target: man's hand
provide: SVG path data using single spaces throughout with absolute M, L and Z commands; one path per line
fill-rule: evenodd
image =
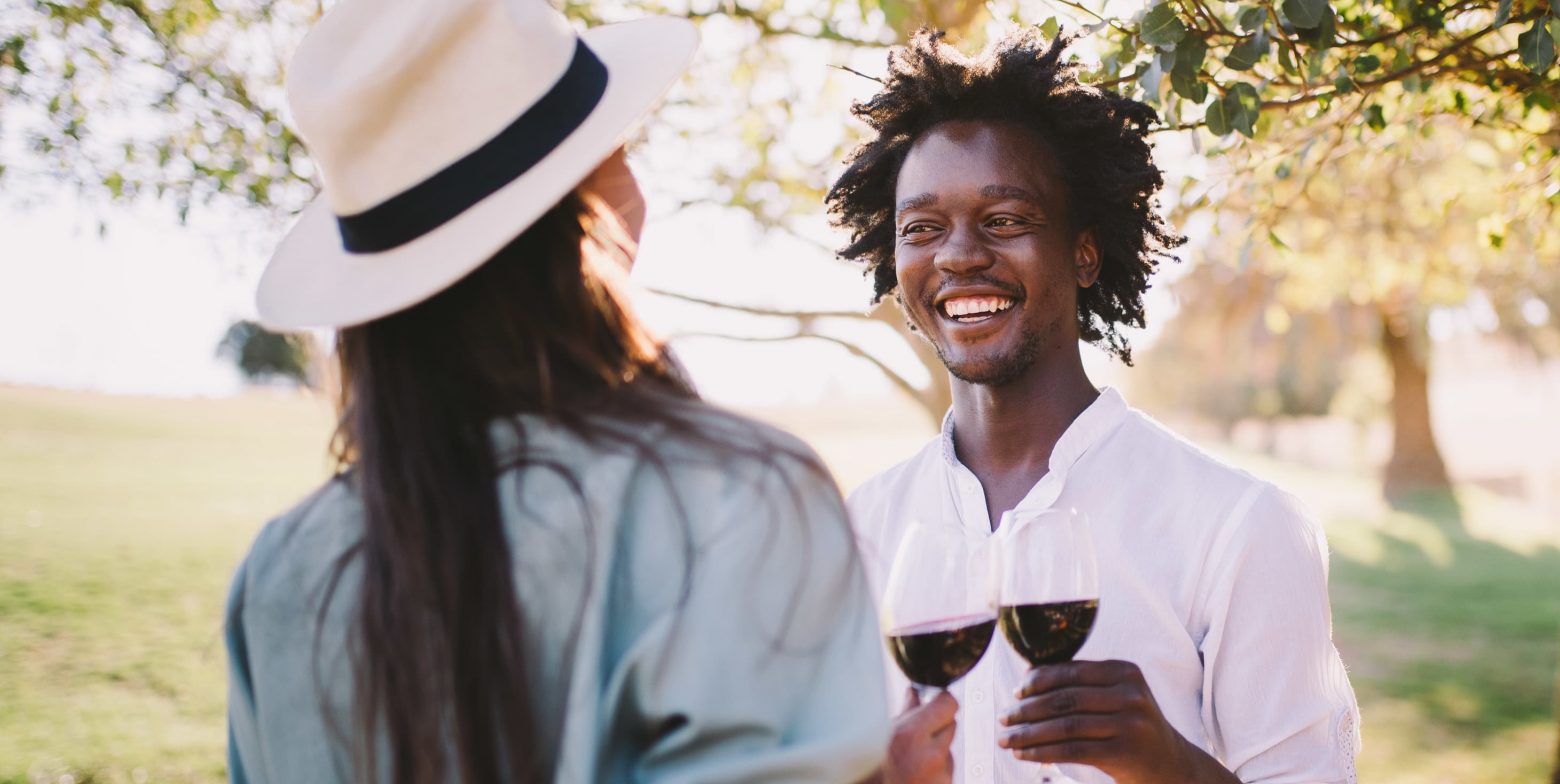
M 896 719 L 882 778 L 884 784 L 934 784 L 951 781 L 953 767 L 951 751 L 958 702 L 944 690 L 926 704 L 921 704 L 918 695 L 911 688 L 905 711 Z
M 1078 661 L 1038 667 L 1030 671 L 1019 693 L 1020 702 L 1000 720 L 1006 729 L 999 734 L 998 745 L 1012 750 L 1016 757 L 1027 761 L 1092 765 L 1113 777 L 1118 784 L 1239 782 L 1231 773 L 1211 757 L 1185 740 L 1164 718 L 1137 665 L 1122 661 Z

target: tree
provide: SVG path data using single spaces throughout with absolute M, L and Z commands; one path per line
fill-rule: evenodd
M 152 196 L 164 199 L 183 217 L 194 206 L 217 199 L 254 209 L 268 217 L 293 214 L 312 198 L 314 170 L 299 140 L 283 120 L 282 65 L 320 8 L 313 0 L 161 0 L 9 0 L 0 22 L 0 102 L 0 176 L 50 179 L 121 200 Z
M 1383 478 L 1387 497 L 1397 500 L 1450 486 L 1431 426 L 1429 395 L 1429 342 L 1425 327 L 1431 309 L 1461 305 L 1473 297 L 1501 304 L 1507 333 L 1541 353 L 1549 352 L 1560 333 L 1552 319 L 1531 317 L 1552 312 L 1552 294 L 1560 285 L 1560 227 L 1554 223 L 1554 199 L 1544 191 L 1558 170 L 1553 152 L 1534 154 L 1528 128 L 1467 127 L 1450 117 L 1433 117 L 1415 123 L 1346 131 L 1300 155 L 1300 168 L 1281 173 L 1279 165 L 1251 175 L 1249 187 L 1219 195 L 1226 209 L 1255 216 L 1208 245 L 1247 270 L 1276 279 L 1268 307 L 1283 314 L 1282 322 L 1348 307 L 1369 311 L 1373 325 L 1354 334 L 1376 342 L 1390 369 L 1394 390 L 1389 408 L 1394 426 L 1393 449 Z M 1437 100 L 1422 96 L 1399 103 L 1412 112 L 1414 100 Z
M 651 12 L 682 13 L 721 28 L 741 44 L 703 52 L 704 63 L 661 115 L 656 144 L 704 167 L 684 178 L 683 201 L 712 201 L 745 211 L 766 227 L 808 235 L 831 170 L 855 138 L 841 114 L 853 81 L 881 66 L 882 48 L 925 22 L 953 29 L 957 40 L 976 46 L 997 24 L 1013 22 L 1082 31 L 1091 81 L 1161 107 L 1163 134 L 1187 134 L 1215 165 L 1216 181 L 1182 183 L 1182 214 L 1211 213 L 1243 243 L 1283 243 L 1309 255 L 1313 249 L 1279 230 L 1297 200 L 1310 199 L 1325 184 L 1311 172 L 1389 156 L 1418 165 L 1416 149 L 1450 133 L 1478 129 L 1513 168 L 1487 167 L 1477 174 L 1488 189 L 1522 198 L 1487 200 L 1477 222 L 1502 244 L 1517 236 L 1540 255 L 1552 248 L 1556 189 L 1555 49 L 1560 13 L 1549 0 L 1175 0 L 1147 3 L 1130 16 L 1107 16 L 1104 3 L 1051 0 L 1052 17 L 1019 0 L 859 0 L 855 3 L 687 0 L 688 5 L 662 5 L 661 0 L 569 0 L 565 9 L 577 18 L 599 21 Z M 181 212 L 211 200 L 234 201 L 268 215 L 289 215 L 312 196 L 313 166 L 283 120 L 280 62 L 322 6 L 315 0 L 29 0 L 0 19 L 0 88 L 6 96 L 0 176 L 42 172 L 114 197 L 160 194 Z M 1474 293 L 1521 308 L 1533 298 L 1521 271 L 1498 264 L 1449 292 L 1436 286 L 1401 286 L 1369 296 L 1382 312 L 1380 344 L 1396 372 L 1398 445 L 1387 475 L 1393 488 L 1446 484 L 1429 423 L 1422 301 L 1444 304 Z M 1374 237 L 1393 236 L 1397 280 L 1437 279 L 1445 237 L 1422 240 L 1407 228 L 1381 229 Z M 1331 204 L 1342 218 L 1365 210 L 1393 221 L 1398 197 L 1413 197 L 1417 189 L 1397 187 Z M 791 313 L 797 337 L 851 342 L 820 327 L 819 314 Z M 743 143 L 726 147 L 692 146 L 716 128 Z M 813 129 L 824 142 L 797 143 L 788 131 L 803 125 Z M 1477 268 L 1515 255 L 1510 249 L 1471 258 Z M 941 405 L 937 389 L 915 389 L 923 406 Z M 934 373 L 933 357 L 903 332 Z M 1335 273 L 1350 253 L 1329 253 Z M 897 319 L 880 310 L 872 317 L 893 325 Z M 1321 289 L 1335 299 L 1350 288 Z
M 279 380 L 306 387 L 313 387 L 314 383 L 310 376 L 310 351 L 306 336 L 273 333 L 253 321 L 239 321 L 230 326 L 218 346 L 218 353 L 232 360 L 245 378 L 252 382 L 270 382 Z
M 1291 313 L 1274 302 L 1282 281 L 1256 268 L 1241 268 L 1217 256 L 1218 245 L 1205 252 L 1205 260 L 1172 285 L 1181 308 L 1141 359 L 1143 376 L 1155 380 L 1138 393 L 1147 403 L 1188 411 L 1220 426 L 1228 437 L 1237 423 L 1248 418 L 1266 419 L 1328 415 L 1345 382 L 1345 372 L 1359 350 L 1362 335 L 1374 326 L 1366 311 L 1345 300 L 1316 311 Z

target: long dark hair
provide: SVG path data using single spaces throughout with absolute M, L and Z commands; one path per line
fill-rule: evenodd
M 353 733 L 358 777 L 407 784 L 456 780 L 467 783 L 542 778 L 523 651 L 523 628 L 495 482 L 514 463 L 501 463 L 490 436 L 495 423 L 513 422 L 514 415 L 531 412 L 585 434 L 601 418 L 667 422 L 689 430 L 683 411 L 696 396 L 676 365 L 630 310 L 618 281 L 626 274 L 627 244 L 619 225 L 592 197 L 576 191 L 469 276 L 419 306 L 340 332 L 341 416 L 335 444 L 340 476 L 362 500 L 365 525 L 360 543 L 337 563 L 336 580 L 350 559 L 361 562 L 361 590 L 350 647 L 354 678 Z M 378 755 L 388 752 L 386 772 Z

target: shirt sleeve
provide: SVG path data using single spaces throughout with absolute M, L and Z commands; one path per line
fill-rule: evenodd
M 253 766 L 259 759 L 259 735 L 247 640 L 243 622 L 243 616 L 248 564 L 247 558 L 239 567 L 234 577 L 225 611 L 225 637 L 229 668 L 228 729 L 228 777 L 233 784 L 248 784 L 265 780 Z
M 638 662 L 630 697 L 639 706 L 636 711 L 656 732 L 634 769 L 634 780 L 650 782 L 859 782 L 879 767 L 886 751 L 889 728 L 876 617 L 839 496 L 832 483 L 799 466 L 785 466 L 722 503 L 718 533 L 698 549 L 685 600 L 649 638 L 657 653 Z
M 1357 704 L 1344 667 L 1331 638 L 1331 615 L 1327 588 L 1328 552 L 1323 530 L 1293 497 L 1261 484 L 1248 492 L 1234 508 L 1222 542 L 1216 545 L 1209 562 L 1213 570 L 1204 602 L 1207 631 L 1199 648 L 1204 660 L 1203 720 L 1217 755 L 1242 781 L 1269 784 L 1353 784 L 1359 743 Z

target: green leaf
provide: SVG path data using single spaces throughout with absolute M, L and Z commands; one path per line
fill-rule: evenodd
M 1268 229 L 1267 234 L 1270 244 L 1275 248 L 1282 251 L 1287 251 L 1291 250 L 1290 246 L 1283 242 L 1273 229 Z
M 1319 25 L 1313 30 L 1307 31 L 1301 36 L 1301 40 L 1320 52 L 1330 49 L 1336 41 L 1336 16 L 1330 6 L 1325 12 Z M 1319 61 L 1321 58 L 1313 58 L 1313 61 Z
M 1260 114 L 1261 99 L 1255 87 L 1248 83 L 1241 82 L 1233 85 L 1223 99 L 1230 124 L 1238 131 L 1249 138 L 1254 138 L 1256 123 Z
M 1059 27 L 1057 17 L 1053 16 L 1047 19 L 1039 26 L 1039 30 L 1043 37 L 1048 40 L 1055 40 Z
M 1520 59 L 1528 68 L 1536 73 L 1544 73 L 1555 60 L 1555 42 L 1543 19 L 1539 19 L 1525 32 L 1518 36 L 1518 48 Z
M 1183 41 L 1175 50 L 1175 58 L 1171 70 L 1173 75 L 1195 78 L 1202 68 L 1208 51 L 1208 46 L 1201 38 L 1193 37 Z
M 1381 63 L 1380 58 L 1375 55 L 1369 54 L 1365 54 L 1360 56 L 1354 60 L 1352 67 L 1355 74 L 1368 74 L 1378 69 Z
M 1210 132 L 1220 137 L 1228 136 L 1233 131 L 1228 112 L 1228 108 L 1223 100 L 1214 100 L 1207 108 L 1205 115 L 1205 122 Z
M 1177 16 L 1173 7 L 1166 2 L 1152 8 L 1142 20 L 1139 36 L 1144 42 L 1154 46 L 1172 46 L 1182 40 L 1187 35 L 1187 29 Z
M 1237 27 L 1242 32 L 1251 33 L 1261 29 L 1267 19 L 1267 12 L 1265 8 L 1254 6 L 1247 6 L 1242 8 L 1237 17 Z
M 1509 20 L 1512 4 L 1512 0 L 1500 0 L 1494 22 L 1496 26 L 1504 25 Z
M 1206 100 L 1208 93 L 1208 85 L 1200 80 L 1195 74 L 1188 75 L 1177 72 L 1172 72 L 1171 83 L 1176 94 L 1193 103 L 1200 104 Z
M 1277 50 L 1279 62 L 1284 71 L 1295 76 L 1299 74 L 1299 64 L 1295 59 L 1292 52 L 1288 46 L 1280 45 Z
M 1224 61 L 1226 65 L 1235 70 L 1242 71 L 1251 70 L 1269 51 L 1267 36 L 1265 31 L 1258 31 L 1257 33 L 1243 40 L 1232 48 Z
M 1281 7 L 1286 18 L 1297 28 L 1306 30 L 1315 29 L 1320 25 L 1325 14 L 1329 9 L 1327 0 L 1284 0 Z
M 1387 126 L 1382 107 L 1378 104 L 1372 104 L 1365 110 L 1366 122 L 1372 130 L 1381 131 Z

